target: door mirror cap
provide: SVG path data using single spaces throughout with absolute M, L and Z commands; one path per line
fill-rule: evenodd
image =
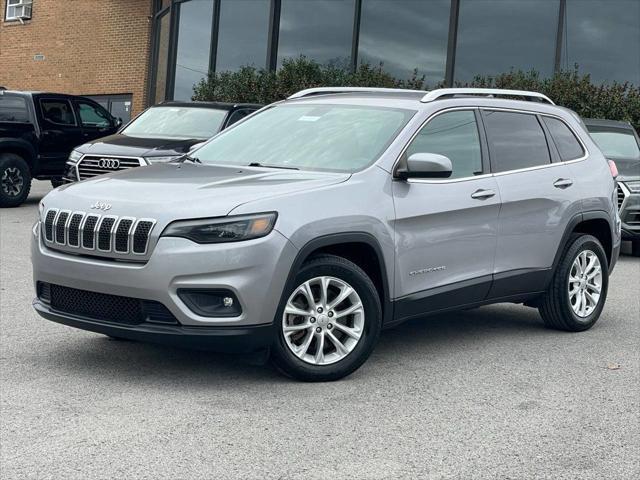
M 451 160 L 447 157 L 439 154 L 429 153 L 413 153 L 407 160 L 407 164 L 405 168 L 398 169 L 397 173 L 398 177 L 404 180 L 411 178 L 450 178 L 453 169 Z

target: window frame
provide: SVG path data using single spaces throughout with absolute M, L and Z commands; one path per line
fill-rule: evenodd
M 439 110 L 429 115 L 418 127 L 413 133 L 402 149 L 395 161 L 392 170 L 393 179 L 411 183 L 426 183 L 431 184 L 450 183 L 454 183 L 485 178 L 492 176 L 490 168 L 490 162 L 487 139 L 483 124 L 479 107 L 475 106 L 462 106 L 460 107 L 452 107 Z M 405 156 L 408 149 L 423 129 L 435 118 L 439 116 L 454 111 L 473 111 L 475 117 L 481 151 L 482 174 L 456 178 L 433 179 L 419 178 L 400 179 L 397 173 L 406 160 Z
M 38 99 L 38 104 L 40 111 L 41 116 L 43 120 L 53 125 L 62 126 L 68 128 L 80 128 L 80 124 L 72 101 L 67 98 L 43 97 Z M 54 102 L 67 102 L 74 119 L 74 124 L 60 123 L 54 121 L 46 117 L 45 110 L 42 103 L 47 101 Z
M 30 21 L 33 15 L 32 11 L 33 7 L 33 0 L 23 0 L 18 4 L 10 4 L 9 1 L 11 0 L 5 0 L 5 14 L 4 18 L 6 22 L 19 22 Z M 24 7 L 27 6 L 31 8 L 30 12 L 29 17 L 12 16 L 9 15 L 9 8 L 14 7 L 20 7 L 20 6 Z

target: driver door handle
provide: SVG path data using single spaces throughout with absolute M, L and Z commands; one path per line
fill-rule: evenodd
M 486 199 L 494 196 L 495 195 L 495 191 L 490 189 L 480 189 L 471 194 L 471 198 L 476 199 Z
M 573 183 L 571 179 L 559 178 L 561 179 L 556 180 L 553 185 L 557 188 L 561 188 L 561 189 L 570 187 Z

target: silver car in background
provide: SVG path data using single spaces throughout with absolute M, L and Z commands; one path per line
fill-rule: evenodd
M 515 302 L 538 308 L 547 327 L 579 332 L 590 328 L 600 316 L 606 300 L 609 275 L 619 255 L 621 233 L 612 168 L 572 112 L 554 105 L 546 96 L 533 92 L 467 89 L 444 89 L 425 92 L 380 89 L 323 88 L 302 91 L 229 128 L 180 161 L 116 173 L 56 189 L 43 199 L 33 234 L 32 250 L 37 312 L 52 321 L 116 337 L 241 352 L 268 351 L 281 372 L 308 382 L 340 379 L 360 367 L 372 352 L 382 329 L 426 314 L 501 302 Z

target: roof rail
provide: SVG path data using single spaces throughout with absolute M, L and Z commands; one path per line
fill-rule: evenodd
M 289 96 L 288 99 L 293 99 L 322 94 L 346 93 L 361 92 L 369 92 L 376 93 L 374 92 L 389 93 L 401 92 L 422 93 L 428 93 L 425 91 L 419 90 L 388 88 L 362 87 L 316 87 L 299 91 Z
M 429 91 L 420 101 L 425 103 L 437 100 L 443 98 L 457 95 L 482 96 L 490 96 L 494 97 L 501 96 L 514 96 L 523 97 L 527 100 L 545 102 L 555 106 L 555 104 L 550 98 L 543 94 L 535 92 L 520 90 L 515 90 L 488 88 L 445 88 Z

